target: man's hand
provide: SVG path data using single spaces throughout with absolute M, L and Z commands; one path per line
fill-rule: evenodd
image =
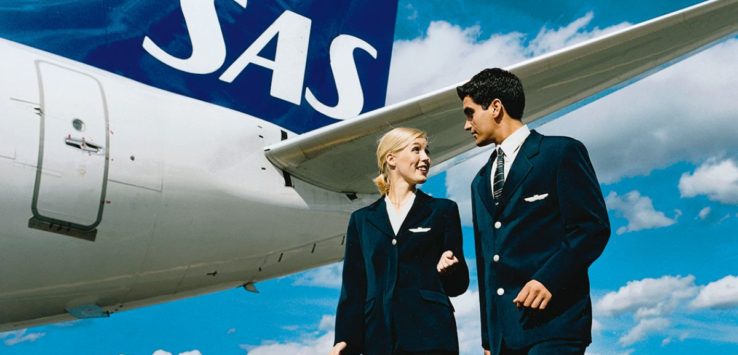
M 513 301 L 518 308 L 523 307 L 535 309 L 544 310 L 552 298 L 552 294 L 548 290 L 543 284 L 535 280 L 530 280 L 523 288 Z
M 459 261 L 454 255 L 452 251 L 448 250 L 442 254 L 440 259 L 437 265 L 437 270 L 439 273 L 445 271 L 459 262 Z
M 347 345 L 347 343 L 345 342 L 340 342 L 336 344 L 335 344 L 330 353 L 330 355 L 340 355 L 342 351 L 342 350 L 346 349 Z

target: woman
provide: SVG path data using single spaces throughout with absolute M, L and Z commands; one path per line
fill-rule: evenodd
M 463 256 L 461 230 L 458 207 L 452 200 L 433 198 L 416 189 L 416 185 L 426 181 L 430 165 L 426 134 L 422 131 L 410 128 L 395 128 L 384 135 L 379 142 L 377 150 L 377 161 L 380 173 L 375 182 L 382 196 L 378 201 L 353 213 L 347 231 L 341 295 L 337 310 L 335 343 L 331 355 L 361 354 L 458 354 L 458 342 L 453 309 L 448 297 L 460 295 L 467 289 L 469 281 L 467 266 Z

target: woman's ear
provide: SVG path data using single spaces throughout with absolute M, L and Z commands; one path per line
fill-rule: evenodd
M 387 166 L 391 169 L 395 168 L 396 164 L 396 158 L 394 154 L 390 153 L 386 156 L 385 161 Z

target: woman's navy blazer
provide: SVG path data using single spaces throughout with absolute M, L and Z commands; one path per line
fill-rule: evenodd
M 459 295 L 466 291 L 469 282 L 468 269 L 463 255 L 461 228 L 457 204 L 450 200 L 433 198 L 418 190 L 414 202 L 397 235 L 393 232 L 383 198 L 351 215 L 346 237 L 342 287 L 336 315 L 336 342 L 344 341 L 349 345 L 343 354 L 390 354 L 397 350 L 412 351 L 458 351 L 458 342 L 453 309 L 448 297 Z M 460 262 L 443 273 L 438 273 L 436 267 L 442 253 L 450 249 Z

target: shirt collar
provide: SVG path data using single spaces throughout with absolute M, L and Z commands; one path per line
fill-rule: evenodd
M 526 138 L 530 135 L 530 131 L 527 125 L 523 125 L 523 126 L 519 128 L 504 140 L 500 145 L 500 148 L 504 151 L 505 155 L 509 157 L 517 153 L 517 151 L 522 145 Z
M 408 196 L 407 201 L 405 201 L 400 207 L 400 211 L 409 210 L 409 207 L 412 206 L 415 200 L 417 194 L 413 192 L 409 198 Z M 385 202 L 388 207 L 392 206 L 392 202 L 391 201 L 387 195 L 385 195 Z M 394 211 L 394 208 L 391 209 Z

